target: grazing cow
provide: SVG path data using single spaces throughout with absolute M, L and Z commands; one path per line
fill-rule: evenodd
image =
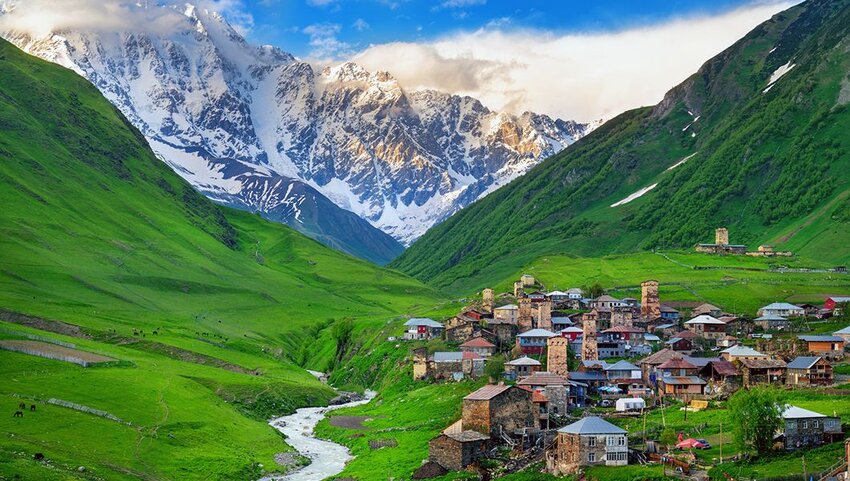
M 26 403 L 22 402 L 21 402 L 18 407 L 22 410 L 25 410 L 26 408 Z
M 23 411 L 16 411 L 13 416 L 14 417 L 23 417 L 24 414 Z
M 38 452 L 33 455 L 34 460 L 39 460 L 39 461 L 44 459 L 44 457 L 43 453 Z
M 35 404 L 31 404 L 30 407 L 30 411 L 32 412 L 36 411 L 36 406 Z

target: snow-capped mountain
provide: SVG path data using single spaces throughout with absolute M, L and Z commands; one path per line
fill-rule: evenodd
M 473 98 L 428 91 L 406 91 L 389 72 L 369 72 L 351 61 L 319 71 L 275 47 L 250 45 L 219 14 L 189 5 L 180 8 L 135 6 L 139 27 L 117 32 L 59 29 L 43 35 L 12 29 L 1 34 L 27 52 L 74 69 L 98 87 L 148 139 L 154 151 L 178 173 L 211 198 L 272 217 L 269 213 L 287 211 L 287 216 L 277 218 L 299 229 L 299 208 L 308 196 L 318 206 L 322 195 L 403 243 L 410 243 L 429 228 L 461 208 L 527 171 L 531 166 L 588 133 L 590 126 L 531 113 L 516 116 L 492 111 Z M 166 33 L 144 28 L 144 18 L 151 8 L 166 11 L 171 26 Z

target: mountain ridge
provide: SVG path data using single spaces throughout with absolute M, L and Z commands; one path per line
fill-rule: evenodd
M 369 72 L 351 61 L 319 71 L 278 48 L 250 46 L 221 16 L 205 9 L 187 7 L 182 11 L 168 11 L 177 27 L 167 35 L 133 32 L 121 34 L 61 31 L 39 37 L 11 30 L 2 34 L 25 51 L 72 68 L 95 84 L 146 136 L 154 149 L 185 178 L 208 196 L 266 214 L 276 206 L 267 201 L 286 197 L 278 191 L 263 196 L 246 177 L 279 176 L 302 182 L 313 189 L 306 198 L 315 206 L 326 204 L 318 199 L 318 193 L 405 244 L 470 202 L 513 180 L 542 159 L 584 135 L 592 126 L 530 113 L 514 115 L 491 111 L 475 99 L 422 90 L 408 92 L 387 72 Z M 372 232 L 372 246 L 382 246 L 381 259 L 389 260 L 402 249 Z M 240 178 L 228 177 L 222 165 L 235 165 L 244 170 Z M 306 232 L 293 215 L 281 220 Z M 357 235 L 370 235 L 364 223 Z M 287 190 L 287 182 L 274 190 Z M 313 230 L 329 234 L 317 225 Z
M 480 288 L 498 273 L 508 273 L 550 253 L 595 256 L 657 248 L 684 248 L 700 242 L 711 242 L 714 227 L 729 226 L 732 242 L 752 246 L 770 244 L 818 259 L 839 263 L 848 261 L 847 238 L 841 201 L 847 190 L 848 142 L 840 130 L 850 124 L 841 92 L 848 88 L 848 3 L 811 0 L 779 14 L 759 26 L 668 93 L 658 105 L 627 111 L 561 152 L 541 163 L 520 179 L 468 207 L 429 232 L 390 265 L 440 287 Z

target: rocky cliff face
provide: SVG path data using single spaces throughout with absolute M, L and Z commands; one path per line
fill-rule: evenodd
M 57 31 L 40 37 L 14 30 L 2 35 L 27 52 L 74 69 L 95 84 L 148 139 L 154 151 L 180 174 L 210 198 L 268 215 L 282 207 L 292 214 L 282 220 L 299 229 L 298 202 L 341 207 L 366 220 L 353 235 L 366 235 L 367 223 L 407 244 L 459 209 L 527 171 L 530 167 L 587 133 L 589 126 L 530 113 L 517 116 L 491 111 L 475 99 L 431 91 L 406 91 L 388 72 L 369 72 L 350 62 L 316 72 L 313 67 L 276 48 L 251 46 L 216 13 L 189 6 L 167 12 L 174 28 L 155 34 L 142 28 L 129 32 Z M 292 199 L 291 183 L 299 182 L 301 200 Z M 316 199 L 325 195 L 332 203 Z

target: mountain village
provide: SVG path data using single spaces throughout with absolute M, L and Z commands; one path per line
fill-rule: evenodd
M 850 325 L 829 334 L 807 334 L 808 327 L 840 315 L 850 304 L 850 296 L 826 297 L 822 306 L 773 302 L 752 313 L 728 313 L 718 306 L 697 302 L 664 302 L 659 293 L 660 281 L 648 279 L 640 284 L 641 298 L 618 299 L 606 294 L 591 297 L 581 288 L 548 291 L 534 276 L 524 275 L 513 285 L 513 292 L 497 293 L 492 289 L 483 289 L 482 296 L 455 316 L 440 322 L 426 318 L 410 318 L 405 324 L 404 340 L 415 341 L 441 340 L 458 350 L 429 352 L 428 343 L 412 349 L 413 380 L 440 383 L 487 377 L 489 383 L 463 397 L 462 416 L 429 442 L 429 456 L 413 479 L 422 479 L 460 470 L 476 471 L 480 465 L 491 465 L 495 454 L 509 452 L 515 468 L 541 462 L 546 472 L 558 475 L 575 474 L 590 466 L 662 463 L 680 477 L 701 471 L 692 450 L 712 448 L 708 441 L 679 431 L 676 442 L 667 445 L 646 432 L 630 432 L 617 425 L 617 419 L 639 418 L 655 410 L 677 409 L 689 412 L 714 409 L 736 391 L 765 385 L 789 389 L 827 388 L 837 383 L 832 364 L 844 360 L 850 341 Z M 775 448 L 794 452 L 843 440 L 847 428 L 835 414 L 810 411 L 790 404 L 781 406 L 782 427 L 774 435 Z M 850 479 L 846 461 L 824 475 L 824 479 Z

